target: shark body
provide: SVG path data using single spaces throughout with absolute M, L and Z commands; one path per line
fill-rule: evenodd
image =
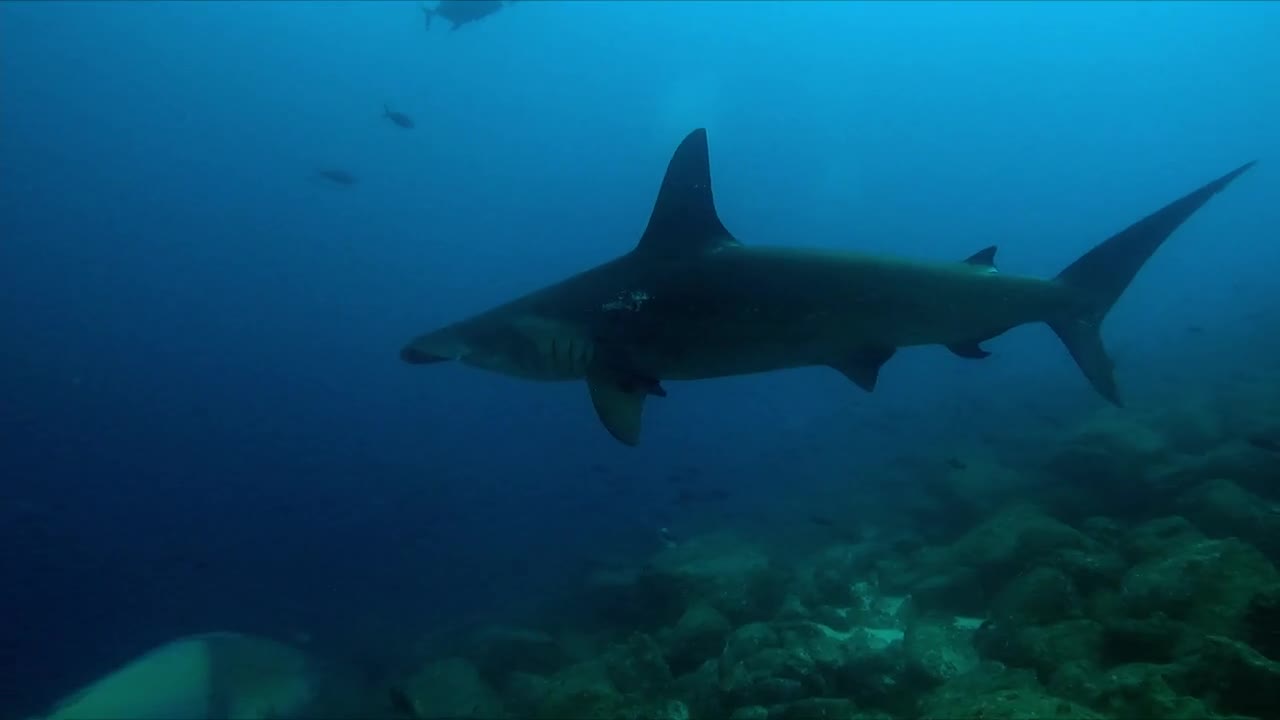
M 1103 318 L 1145 262 L 1179 225 L 1254 163 L 1248 163 L 1173 202 L 1098 245 L 1051 280 L 997 273 L 991 246 L 962 261 L 934 263 L 839 251 L 742 245 L 723 225 L 714 207 L 706 133 L 700 128 L 687 136 L 672 156 L 646 230 L 635 248 L 623 256 L 482 313 L 415 338 L 401 350 L 402 359 L 415 365 L 454 360 L 480 368 L 525 379 L 547 381 L 585 379 L 600 420 L 615 438 L 629 445 L 638 444 L 643 406 L 648 395 L 666 396 L 661 380 L 694 380 L 817 365 L 834 367 L 867 391 L 874 389 L 880 369 L 900 347 L 938 344 L 967 359 L 987 357 L 980 343 L 1025 323 L 1046 322 L 1058 334 L 1092 385 L 1112 403 L 1121 403 L 1099 329 Z
M 269 639 L 227 632 L 216 632 L 182 637 L 161 645 L 119 667 L 57 704 L 45 720 L 207 720 L 238 718 L 279 718 L 304 717 L 318 690 L 314 666 L 300 651 Z

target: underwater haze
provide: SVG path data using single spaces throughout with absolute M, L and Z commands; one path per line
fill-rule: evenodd
M 1280 242 L 1280 44 L 1280 3 L 566 2 L 523 0 L 455 28 L 408 2 L 0 2 L 0 618 L 0 719 L 32 716 L 114 667 L 176 637 L 219 629 L 267 636 L 355 665 L 377 685 L 449 656 L 479 666 L 486 700 L 443 714 L 572 716 L 552 699 L 521 706 L 502 669 L 468 654 L 474 633 L 504 625 L 609 644 L 636 631 L 661 639 L 679 618 L 598 612 L 599 573 L 665 565 L 652 557 L 711 538 L 747 538 L 799 578 L 814 552 L 890 539 L 903 567 L 924 559 L 901 548 L 946 548 L 1005 507 L 1034 500 L 1046 517 L 1091 537 L 1086 518 L 1111 517 L 1111 539 L 1186 507 L 1201 482 L 1231 481 L 1252 496 L 1259 535 L 1236 539 L 1270 569 L 1280 558 L 1280 462 Z M 602 429 L 583 382 L 530 383 L 453 364 L 414 368 L 397 356 L 407 340 L 630 251 L 643 231 L 672 151 L 693 129 L 706 127 L 718 214 L 742 244 L 833 248 L 947 262 L 998 244 L 1000 271 L 1051 278 L 1096 243 L 1236 166 L 1259 163 L 1180 227 L 1137 277 L 1103 327 L 1126 408 L 1109 408 L 1042 324 L 983 343 L 993 357 L 974 362 L 932 346 L 901 351 L 869 395 L 828 367 L 665 384 L 669 396 L 648 401 L 643 444 L 629 449 Z M 1101 423 L 1153 437 L 1116 478 L 1074 495 L 1060 452 Z M 947 716 L 834 684 L 801 696 L 764 697 L 727 676 L 721 656 L 716 713 L 836 697 L 897 716 Z M 1001 499 L 955 512 L 988 476 L 938 487 L 976 467 L 1000 467 Z M 1212 406 L 1192 445 L 1160 418 Z M 614 678 L 617 697 L 678 698 L 696 718 L 700 705 L 659 683 L 629 690 Z M 1226 446 L 1245 458 L 1167 477 Z M 1218 627 L 1204 636 L 1239 639 L 1280 669 L 1280 652 Z M 700 667 L 664 645 L 668 681 Z M 1040 673 L 1043 693 L 1104 712 Z M 1051 493 L 1007 478 L 1049 467 Z M 721 611 L 736 632 L 777 616 Z M 891 593 L 884 567 L 875 575 L 887 594 L 924 596 L 912 577 Z M 1205 705 L 1205 711 L 1264 717 L 1266 708 Z M 989 600 L 1007 577 L 979 572 Z M 568 662 L 517 670 L 553 678 Z M 1187 515 L 1208 543 L 1227 536 Z M 942 610 L 982 618 L 988 603 Z M 593 706 L 578 716 L 626 712 L 618 704 Z M 1095 479 L 1112 451 L 1088 454 Z

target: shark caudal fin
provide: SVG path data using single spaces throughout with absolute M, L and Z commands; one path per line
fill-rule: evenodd
M 1116 405 L 1121 404 L 1113 373 L 1113 362 L 1107 354 L 1100 335 L 1100 324 L 1145 263 L 1171 234 L 1213 196 L 1255 164 L 1250 162 L 1192 192 L 1137 222 L 1088 251 L 1059 274 L 1056 280 L 1082 293 L 1082 300 L 1071 315 L 1051 320 L 1049 324 L 1062 341 L 1086 377 L 1099 393 Z

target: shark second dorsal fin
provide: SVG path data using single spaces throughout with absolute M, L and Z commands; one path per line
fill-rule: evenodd
M 696 129 L 683 140 L 671 158 L 647 227 L 636 248 L 641 253 L 667 256 L 711 251 L 740 244 L 722 224 L 715 209 L 710 175 L 709 158 L 706 129 Z

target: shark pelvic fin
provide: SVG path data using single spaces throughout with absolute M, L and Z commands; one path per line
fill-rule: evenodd
M 613 437 L 626 445 L 633 446 L 638 444 L 642 422 L 643 403 L 648 395 L 666 397 L 667 393 L 657 380 L 600 368 L 592 368 L 587 375 L 588 389 L 598 417 Z
M 946 346 L 952 353 L 962 358 L 975 359 L 984 359 L 992 354 L 980 346 L 978 341 L 963 343 L 954 343 Z
M 880 369 L 896 352 L 896 348 L 870 348 L 860 352 L 840 363 L 830 365 L 835 369 L 843 374 L 866 392 L 872 392 L 876 386 Z
M 996 270 L 995 261 L 995 255 L 998 247 L 993 245 L 985 248 L 970 256 L 964 262 L 967 264 L 988 269 L 993 272 Z
M 711 182 L 706 129 L 697 129 L 688 135 L 677 148 L 670 161 L 646 229 L 636 248 L 637 252 L 662 256 L 679 255 L 712 251 L 740 244 L 723 225 L 715 209 Z

